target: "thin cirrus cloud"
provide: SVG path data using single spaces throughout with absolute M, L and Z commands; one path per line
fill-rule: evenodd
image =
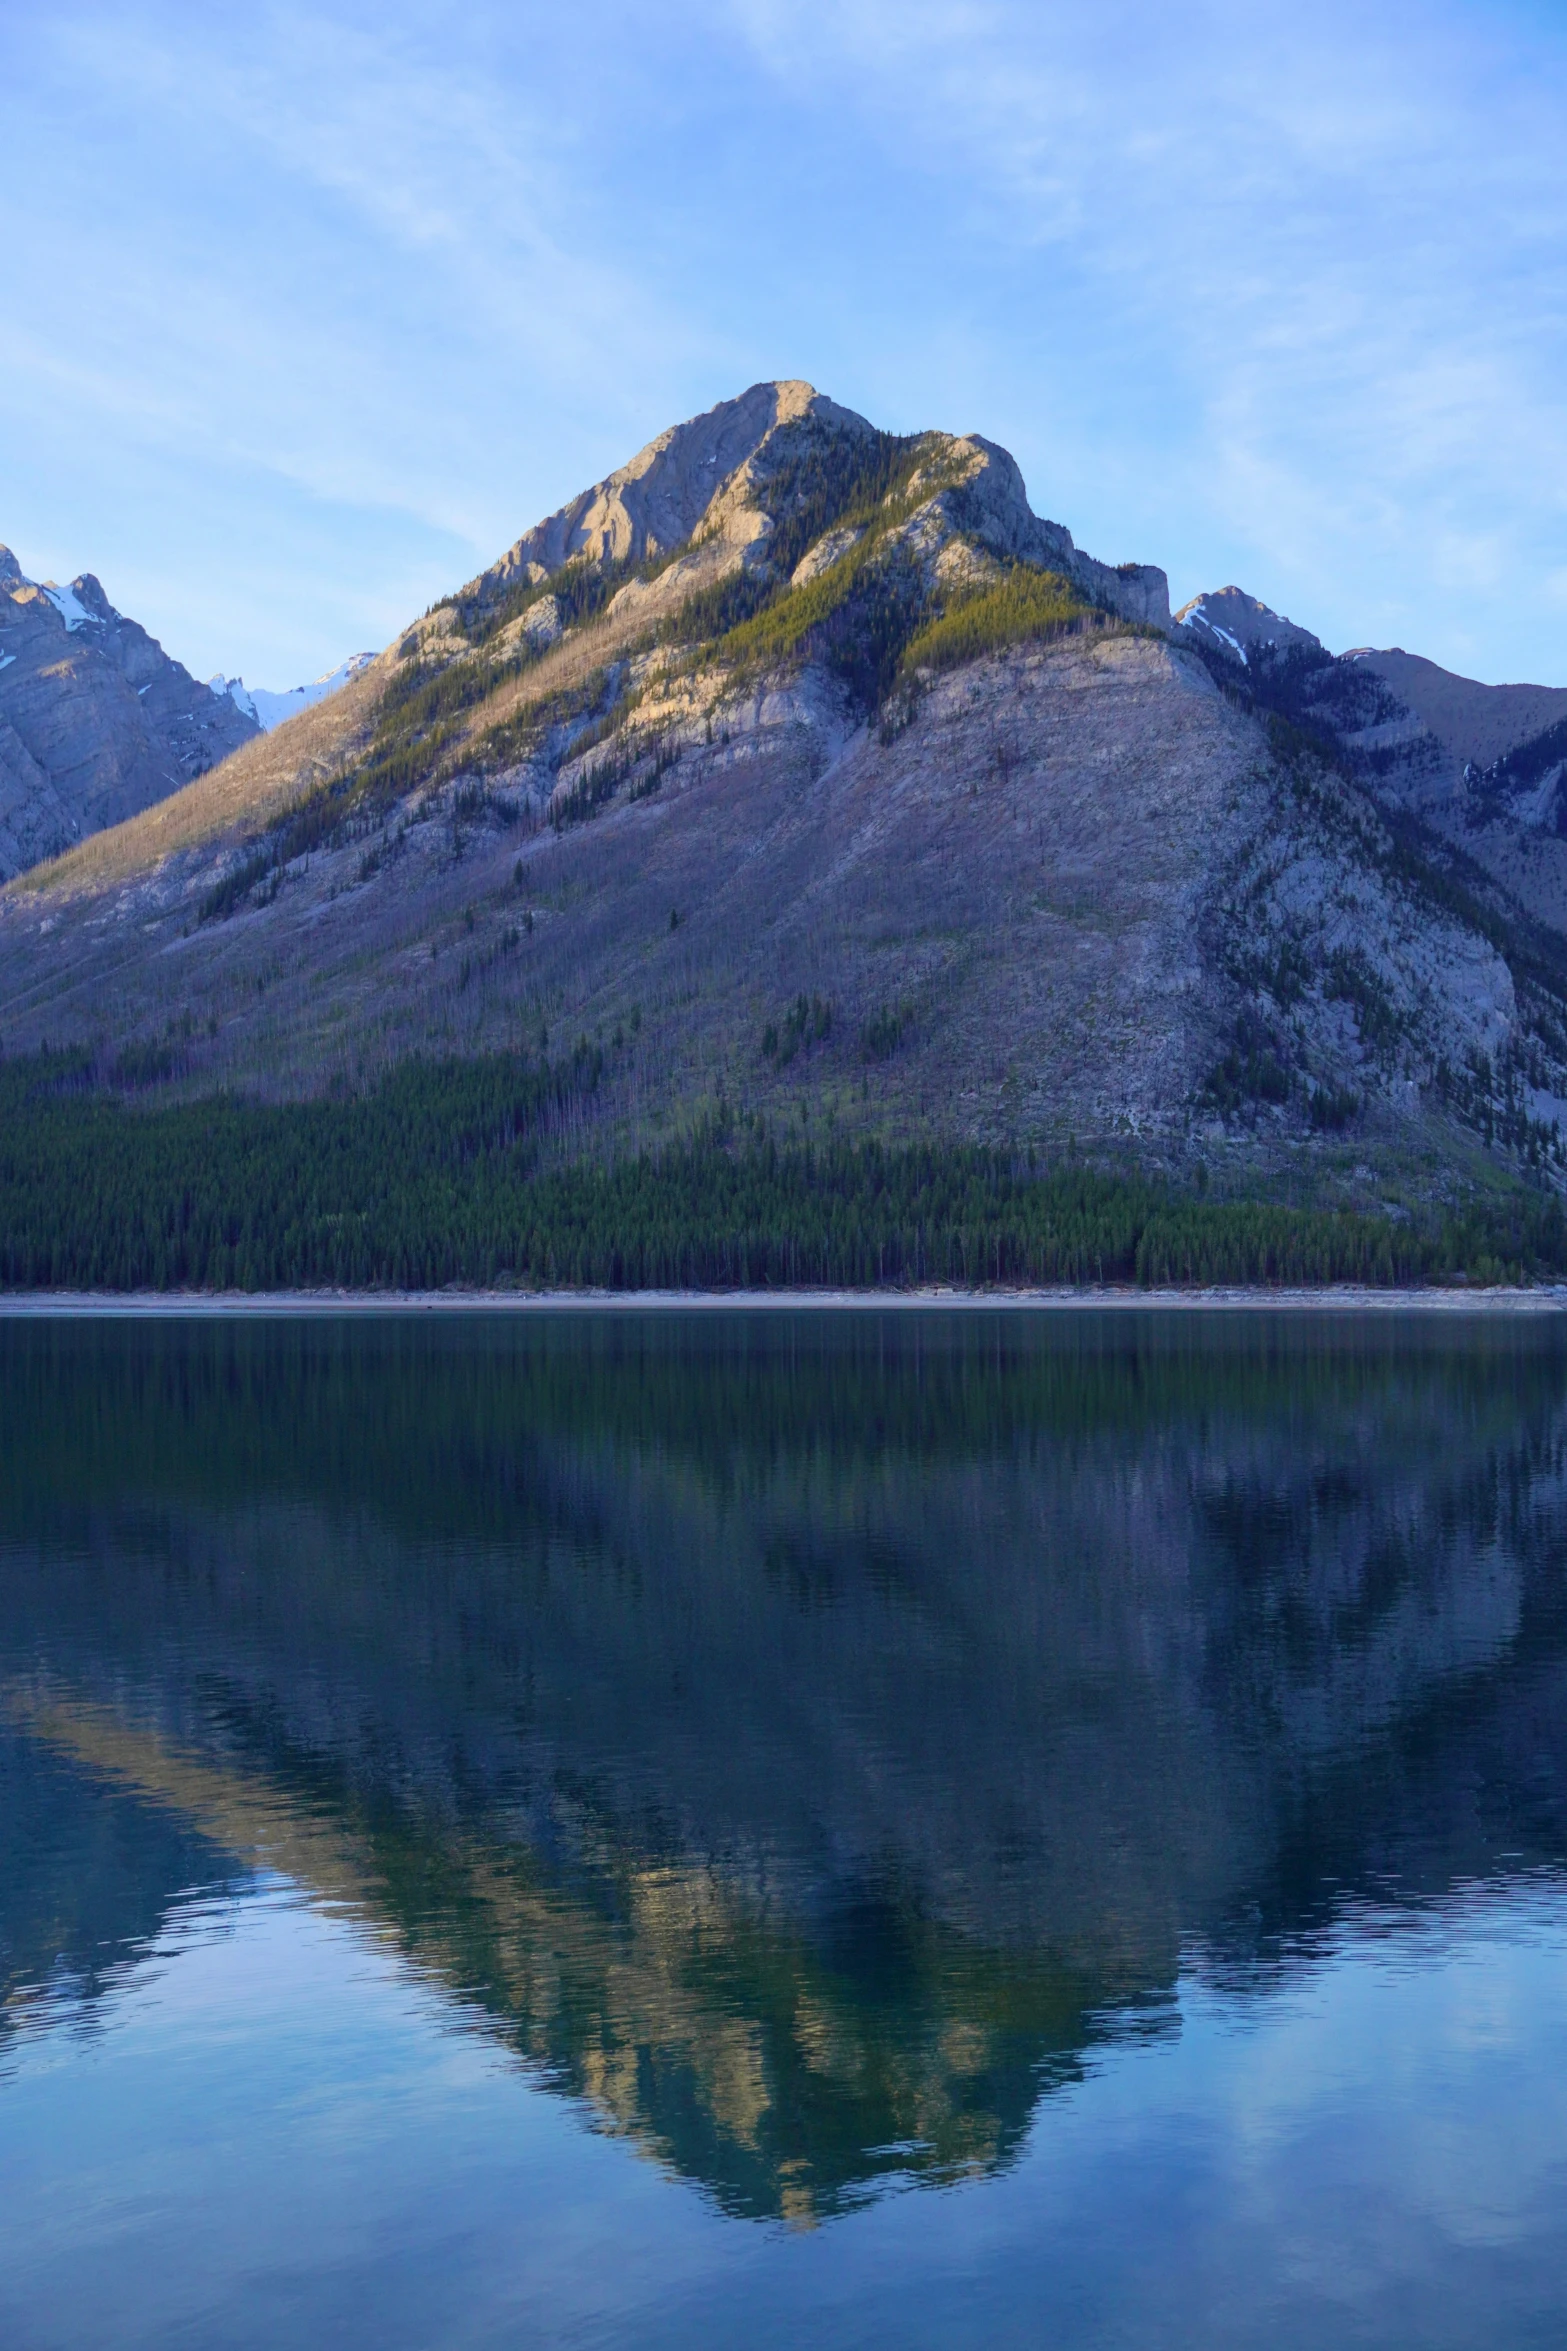
M 0 31 L 0 131 L 14 160 L 0 202 L 0 529 L 34 571 L 93 568 L 191 664 L 285 684 L 392 630 L 661 426 L 766 374 L 804 374 L 889 425 L 981 429 L 1015 450 L 1036 501 L 1102 555 L 1164 562 L 1178 597 L 1233 578 L 1338 644 L 1399 641 L 1480 675 L 1567 680 L 1562 522 L 1567 499 L 1564 138 L 1567 34 L 1555 13 L 1503 5 L 1343 6 L 1238 23 L 1232 9 L 1028 0 L 689 0 L 678 16 L 597 0 L 570 12 L 493 5 L 260 7 L 238 24 L 189 0 L 91 1 Z
M 34 571 L 93 568 L 192 665 L 285 679 L 327 665 L 347 644 L 376 643 L 520 529 L 540 488 L 565 497 L 582 467 L 644 434 L 640 407 L 692 332 L 591 241 L 558 235 L 566 174 L 535 122 L 543 92 L 486 76 L 472 50 L 445 57 L 425 26 L 403 40 L 362 22 L 274 10 L 237 35 L 200 13 L 159 9 L 78 19 L 33 41 L 28 130 L 40 167 L 27 192 L 10 191 L 2 447 L 29 455 L 4 478 L 7 535 Z M 605 385 L 596 403 L 581 392 L 596 373 Z
M 1504 9 L 1323 9 L 1273 20 L 1216 9 L 889 8 L 854 0 L 812 19 L 753 0 L 744 14 L 769 69 L 794 86 L 832 70 L 873 134 L 921 157 L 983 224 L 997 283 L 1050 320 L 1039 336 L 1036 399 L 1003 341 L 999 393 L 1023 465 L 1123 551 L 1152 552 L 1186 594 L 1233 572 L 1341 645 L 1398 630 L 1442 658 L 1479 664 L 1484 674 L 1567 675 L 1550 590 L 1567 498 L 1563 261 L 1567 191 L 1558 162 L 1567 125 L 1562 22 Z

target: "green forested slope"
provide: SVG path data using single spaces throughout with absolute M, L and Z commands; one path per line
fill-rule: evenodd
M 507 1057 L 407 1064 L 362 1098 L 277 1105 L 221 1099 L 138 1112 L 99 1091 L 83 1056 L 34 1056 L 0 1065 L 0 1284 L 10 1288 L 431 1288 L 449 1284 L 646 1288 L 1028 1283 L 1416 1283 L 1440 1278 L 1521 1279 L 1567 1270 L 1567 1219 L 1555 1198 L 1520 1191 L 1511 1202 L 1421 1226 L 1372 1215 L 1211 1201 L 1071 1163 L 1040 1167 L 1006 1152 L 962 1145 L 779 1144 L 760 1121 L 717 1120 L 655 1157 L 540 1167 L 540 1150 L 601 1079 L 602 1054 L 585 1045 L 563 1063 Z

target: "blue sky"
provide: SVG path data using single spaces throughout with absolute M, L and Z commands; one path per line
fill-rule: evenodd
M 1102 558 L 1164 563 L 1177 599 L 1233 579 L 1341 647 L 1399 643 L 1478 676 L 1567 683 L 1567 5 L 1316 3 L 1310 11 L 1045 0 L 685 0 L 685 5 L 267 4 L 81 0 L 0 16 L 0 533 L 34 577 L 92 571 L 190 667 L 285 687 L 389 636 L 539 517 L 671 422 L 768 375 L 801 375 L 888 427 L 981 430 L 1017 454 L 1035 504 Z

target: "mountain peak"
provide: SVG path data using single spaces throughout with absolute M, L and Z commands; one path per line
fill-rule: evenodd
M 1250 652 L 1260 646 L 1279 648 L 1298 646 L 1322 652 L 1321 641 L 1233 584 L 1192 599 L 1175 614 L 1175 625 L 1187 629 L 1230 658 L 1248 666 Z
M 686 590 L 725 568 L 774 562 L 785 507 L 797 516 L 822 500 L 830 480 L 851 475 L 871 480 L 882 460 L 901 468 L 902 495 L 923 494 L 930 513 L 910 524 L 910 540 L 930 562 L 955 535 L 972 541 L 1003 562 L 1023 560 L 1065 571 L 1093 602 L 1132 619 L 1169 626 L 1167 581 L 1155 566 L 1104 566 L 1077 550 L 1067 529 L 1033 514 L 1017 464 L 1007 451 L 977 434 L 887 434 L 798 378 L 755 384 L 738 396 L 662 432 L 620 467 L 528 531 L 496 563 L 461 590 L 458 603 L 484 608 L 547 580 L 572 561 L 629 566 L 658 563 L 682 550 Z
M 1350 1130 L 1404 1153 L 1411 1133 L 1491 1144 L 1567 1167 L 1567 984 L 1515 977 L 1492 927 L 1389 861 L 1379 804 L 1420 795 L 1477 856 L 1504 814 L 1530 813 L 1543 894 L 1564 762 L 1552 704 L 1498 705 L 1499 723 L 1536 728 L 1502 775 L 1439 776 L 1436 718 L 1368 659 L 1348 663 L 1234 583 L 1191 600 L 1172 627 L 1162 571 L 1098 563 L 1033 508 L 1013 457 L 979 433 L 884 431 L 798 380 L 778 380 L 671 427 L 520 539 L 491 570 L 414 621 L 363 674 L 277 698 L 301 711 L 267 743 L 268 698 L 226 678 L 186 689 L 189 714 L 240 739 L 236 760 L 0 904 L 0 1004 L 8 1037 L 152 1038 L 168 1024 L 172 921 L 196 1040 L 183 1074 L 308 1091 L 335 1079 L 342 1054 L 515 1050 L 549 1007 L 549 1032 L 605 1038 L 605 1119 L 658 1122 L 711 1097 L 808 1124 L 808 1095 L 868 1132 L 920 1130 L 933 1116 L 975 1139 L 1088 1135 L 1177 1158 L 1200 1146 L 1269 1163 Z M 102 739 L 181 707 L 155 649 L 81 576 L 71 590 L 0 595 L 0 712 L 22 736 L 37 678 L 59 679 L 57 745 L 38 766 L 68 783 L 83 683 L 99 695 Z M 287 1000 L 269 977 L 304 958 Z
M 66 586 L 28 581 L 12 550 L 0 546 L 0 880 L 8 877 L 169 795 L 216 764 L 256 732 L 256 722 L 200 685 L 139 625 L 115 610 L 96 575 L 82 572 Z
M 595 560 L 643 562 L 688 541 L 711 509 L 717 493 L 777 429 L 814 419 L 833 429 L 871 437 L 874 430 L 865 419 L 827 399 L 802 380 L 756 383 L 738 396 L 660 433 L 625 463 L 528 531 L 472 587 L 494 593 L 524 578 L 542 578 L 579 555 Z
M 98 577 L 89 573 L 80 574 L 66 586 L 52 580 L 37 583 L 27 578 L 12 548 L 0 543 L 0 590 L 13 597 L 22 590 L 51 604 L 69 631 L 90 623 L 111 624 L 121 617 L 107 599 Z

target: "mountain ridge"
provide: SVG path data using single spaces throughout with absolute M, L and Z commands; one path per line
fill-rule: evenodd
M 82 573 L 67 586 L 29 581 L 13 551 L 0 545 L 0 881 L 59 853 L 82 836 L 117 824 L 212 768 L 256 731 L 255 721 L 190 676 L 148 633 L 110 604 L 96 575 Z
M 1398 648 L 1355 647 L 1335 657 L 1313 636 L 1233 588 L 1193 600 L 1175 618 L 1215 673 L 1258 703 L 1314 730 L 1384 804 L 1415 817 L 1554 931 L 1567 924 L 1567 688 L 1481 684 Z
M 338 692 L 376 659 L 374 651 L 361 651 L 306 684 L 282 691 L 247 687 L 242 676 L 228 677 L 219 672 L 206 682 L 214 694 L 227 696 L 244 715 L 253 719 L 267 733 L 286 719 Z
M 610 1080 L 559 1147 L 616 1151 L 678 1132 L 715 1103 L 852 1133 L 1083 1145 L 1185 1171 L 1208 1162 L 1249 1183 L 1294 1170 L 1351 1198 L 1440 1191 L 1503 1166 L 1555 1180 L 1567 1107 L 1567 947 L 1548 831 L 1505 810 L 1486 833 L 1444 816 L 1423 719 L 1359 652 L 1344 658 L 1233 587 L 1171 612 L 1158 567 L 1101 564 L 1031 509 L 1011 456 L 979 435 L 888 434 L 797 382 L 775 383 L 667 430 L 407 628 L 348 684 L 158 806 L 13 885 L 0 899 L 0 1028 L 9 1046 L 72 1040 L 174 1092 L 235 1085 L 279 1096 L 362 1086 L 406 1055 L 528 1051 L 578 1033 L 610 1049 Z M 1532 896 L 1507 864 L 1538 867 Z

